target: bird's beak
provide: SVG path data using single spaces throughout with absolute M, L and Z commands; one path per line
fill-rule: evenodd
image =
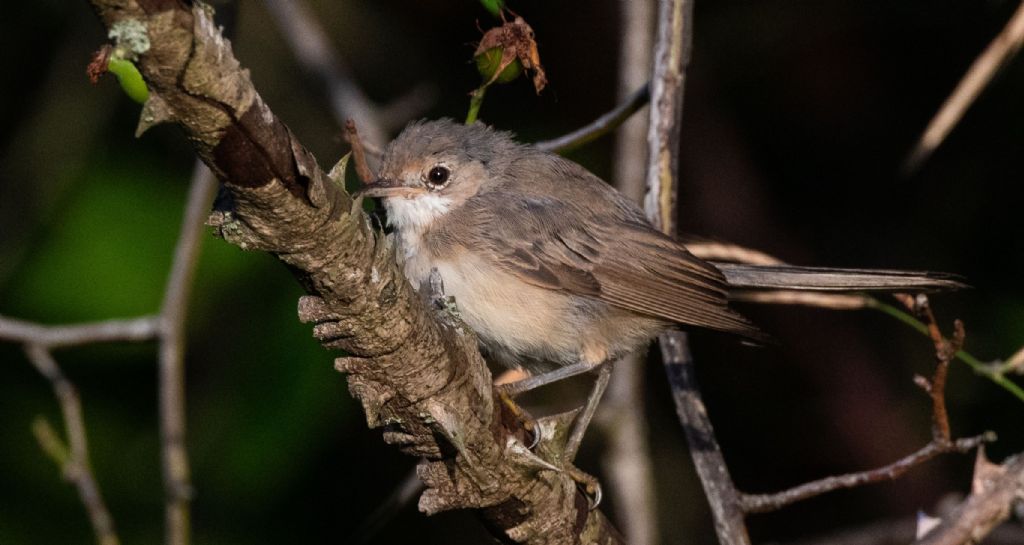
M 387 178 L 381 178 L 371 182 L 367 183 L 356 194 L 356 196 L 370 197 L 389 198 L 401 197 L 408 198 L 413 198 L 425 192 L 426 188 L 405 186 L 394 180 Z

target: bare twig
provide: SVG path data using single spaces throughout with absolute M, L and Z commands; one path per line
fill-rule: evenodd
M 48 349 L 62 348 L 94 343 L 115 342 L 142 342 L 155 339 L 159 332 L 159 318 L 155 316 L 147 316 L 133 319 L 104 321 L 82 324 L 48 326 L 11 318 L 0 316 L 0 340 L 36 345 Z
M 411 120 L 421 116 L 431 108 L 437 101 L 439 93 L 436 85 L 422 81 L 389 103 L 381 105 L 378 110 L 378 117 L 385 131 L 401 128 Z M 368 148 L 367 151 L 376 155 L 380 155 L 379 148 Z
M 862 526 L 848 528 L 801 540 L 797 542 L 788 542 L 784 545 L 905 545 L 913 541 L 918 522 L 917 517 L 906 517 L 901 519 L 896 519 L 875 521 Z M 1007 523 L 996 528 L 984 541 L 985 545 L 1018 545 L 1024 542 L 1024 529 Z
M 972 64 L 957 86 L 930 122 L 903 166 L 906 173 L 915 172 L 945 139 L 986 86 L 990 84 L 995 74 L 1014 57 L 1024 43 L 1024 1 L 1012 16 L 1004 28 Z
M 568 152 L 592 141 L 612 131 L 645 105 L 649 100 L 650 96 L 649 85 L 645 85 L 638 89 L 624 101 L 611 110 L 602 115 L 587 125 L 565 135 L 553 139 L 536 142 L 534 146 L 542 150 L 560 153 Z
M 650 220 L 665 233 L 675 234 L 676 195 L 678 183 L 678 160 L 685 73 L 689 60 L 692 41 L 692 26 L 693 0 L 660 0 L 658 11 L 658 30 L 651 90 L 650 122 L 648 129 L 648 163 L 646 179 L 647 191 L 645 199 L 645 209 Z
M 918 381 L 930 396 L 933 404 L 933 440 L 940 442 L 949 442 L 951 436 L 945 400 L 945 387 L 949 364 L 956 353 L 960 351 L 964 343 L 965 333 L 962 322 L 957 319 L 954 323 L 954 335 L 952 340 L 947 340 L 942 334 L 929 303 L 927 296 L 919 293 L 916 297 L 900 296 L 901 300 L 924 319 L 935 349 L 937 364 L 931 380 L 918 379 Z
M 998 369 L 998 365 L 983 362 L 973 355 L 963 350 L 956 351 L 955 357 L 969 366 L 973 372 L 990 380 L 1020 400 L 1024 402 L 1024 389 L 1009 379 Z M 914 316 L 893 305 L 888 304 L 872 298 L 870 308 L 880 311 L 908 325 L 923 335 L 931 337 L 929 327 Z
M 382 503 L 361 522 L 359 527 L 347 542 L 359 545 L 370 543 L 373 539 L 401 510 L 415 499 L 424 490 L 424 486 L 414 470 L 409 472 Z
M 50 356 L 49 349 L 102 342 L 159 340 L 159 384 L 163 469 L 167 500 L 166 512 L 167 544 L 182 545 L 188 543 L 189 527 L 188 505 L 191 495 L 188 460 L 185 446 L 184 355 L 184 327 L 188 298 L 203 232 L 202 225 L 208 213 L 216 188 L 216 180 L 202 162 L 197 162 L 182 227 L 164 296 L 160 316 L 77 325 L 46 326 L 0 317 L 0 339 L 24 343 L 33 362 L 59 389 L 68 425 L 71 461 L 77 473 L 82 466 L 88 472 L 84 426 L 73 423 L 74 418 L 80 420 L 80 408 L 77 396 Z M 99 498 L 95 483 L 90 474 L 80 487 L 85 504 L 99 536 L 100 528 L 113 527 L 105 508 L 99 513 L 91 498 Z
M 659 0 L 658 29 L 651 92 L 650 124 L 648 130 L 648 157 L 645 208 L 648 218 L 665 233 L 674 234 L 675 226 L 678 172 L 679 139 L 685 77 L 692 42 L 693 0 Z M 712 511 L 717 536 L 721 545 L 749 545 L 750 541 L 738 501 L 739 494 L 734 485 L 717 442 L 698 387 L 685 333 L 674 331 L 663 334 L 659 337 L 663 362 L 681 423 L 684 428 L 696 469 Z
M 895 462 L 882 467 L 866 471 L 833 476 L 806 483 L 784 491 L 770 494 L 742 494 L 739 501 L 745 513 L 763 513 L 777 510 L 796 502 L 837 490 L 852 488 L 868 484 L 897 479 L 909 470 L 939 455 L 947 453 L 965 453 L 986 442 L 995 441 L 995 435 L 990 433 L 968 438 L 964 438 L 949 442 L 932 441 L 917 451 Z
M 634 545 L 653 545 L 659 542 L 655 485 L 644 405 L 645 350 L 624 357 L 614 368 L 598 422 L 607 439 L 607 447 L 602 458 L 618 520 L 629 544 Z M 646 1 L 622 0 L 618 4 L 623 24 L 619 57 L 617 94 L 620 101 L 629 102 L 637 86 L 645 86 L 650 77 L 653 54 L 654 3 Z M 636 203 L 641 203 L 644 194 L 647 148 L 645 140 L 647 117 L 638 115 L 625 119 L 615 136 L 614 179 L 619 190 Z
M 264 0 L 267 9 L 271 12 L 294 56 L 304 70 L 321 83 L 329 98 L 332 113 L 338 126 L 343 127 L 347 119 L 354 119 L 363 132 L 364 140 L 378 149 L 387 142 L 386 131 L 380 120 L 376 107 L 354 82 L 347 66 L 331 45 L 328 36 L 304 0 Z
M 374 176 L 372 170 L 367 162 L 364 144 L 359 134 L 354 120 L 348 119 L 345 123 L 344 131 L 345 137 L 351 148 L 353 160 L 357 174 L 362 183 L 366 184 L 374 180 Z
M 731 293 L 730 300 L 752 303 L 769 304 L 798 305 L 837 310 L 854 310 L 872 307 L 872 300 L 869 296 L 854 294 L 840 294 L 821 292 L 807 292 L 783 290 L 773 290 L 769 291 L 755 291 Z
M 686 248 L 695 256 L 706 261 L 719 261 L 761 265 L 772 265 L 783 264 L 783 261 L 762 251 L 734 244 L 715 241 L 685 241 Z
M 750 544 L 744 520 L 745 515 L 741 507 L 741 495 L 734 485 L 718 443 L 697 385 L 694 366 L 685 335 L 677 331 L 661 335 L 660 342 L 662 355 L 678 416 L 683 424 L 692 457 L 712 512 L 719 541 L 723 545 Z
M 57 462 L 65 478 L 76 486 L 99 545 L 118 545 L 119 541 L 112 519 L 102 498 L 101 492 L 93 474 L 89 458 L 85 427 L 79 397 L 72 383 L 64 376 L 55 360 L 45 347 L 29 343 L 25 348 L 26 355 L 35 368 L 50 382 L 61 408 L 67 435 L 67 449 L 50 426 L 44 419 L 37 420 L 32 428 L 44 451 Z
M 1008 459 L 1000 466 L 989 470 L 990 476 L 986 477 L 979 475 L 979 470 L 975 471 L 975 489 L 967 499 L 951 513 L 943 518 L 942 522 L 918 541 L 915 545 L 957 545 L 978 543 L 997 525 L 1009 517 L 1014 504 L 1024 501 L 1024 455 L 1018 455 Z M 979 450 L 979 461 L 984 462 L 983 453 Z
M 1003 362 L 996 367 L 1000 373 L 1009 373 L 1024 374 L 1024 347 L 1022 347 Z
M 931 380 L 916 376 L 915 381 L 925 389 L 932 401 L 932 437 L 930 442 L 919 450 L 889 465 L 866 471 L 828 477 L 773 494 L 744 494 L 739 498 L 742 509 L 748 513 L 760 513 L 776 510 L 795 502 L 836 490 L 896 479 L 910 469 L 944 453 L 964 453 L 996 438 L 992 432 L 973 437 L 952 440 L 945 398 L 945 387 L 949 363 L 963 345 L 965 335 L 962 323 L 956 320 L 953 340 L 947 340 L 941 333 L 925 295 L 899 296 L 901 300 L 925 318 L 935 348 L 936 366 Z
M 161 310 L 161 340 L 159 354 L 159 397 L 163 474 L 166 497 L 166 543 L 170 545 L 186 545 L 189 541 L 190 528 L 189 505 L 192 495 L 188 457 L 185 443 L 186 417 L 184 374 L 185 320 L 189 297 L 203 233 L 203 223 L 209 212 L 217 186 L 216 179 L 205 165 L 197 160 L 192 178 L 192 182 Z

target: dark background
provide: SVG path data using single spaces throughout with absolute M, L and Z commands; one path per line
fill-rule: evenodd
M 1024 171 L 1024 64 L 1011 63 L 987 89 L 929 163 L 916 176 L 901 177 L 899 164 L 942 101 L 1018 4 L 1009 0 L 864 2 L 860 0 L 697 2 L 695 40 L 683 125 L 681 228 L 687 232 L 753 246 L 800 264 L 924 268 L 961 273 L 975 289 L 932 299 L 943 325 L 958 317 L 967 323 L 968 349 L 984 361 L 1007 357 L 1024 343 L 1020 185 Z M 132 137 L 139 110 L 109 78 L 92 87 L 83 74 L 90 55 L 105 39 L 85 1 L 36 0 L 3 15 L 0 50 L 5 75 L 0 106 L 0 313 L 50 324 L 155 313 L 160 302 L 194 157 L 177 129 L 160 127 L 138 140 Z M 209 236 L 204 247 L 190 310 L 188 350 L 189 442 L 195 488 L 194 523 L 197 543 L 343 542 L 415 463 L 384 444 L 347 393 L 343 379 L 294 314 L 299 288 L 284 268 L 267 255 L 245 252 Z M 845 313 L 793 308 L 744 308 L 779 344 L 754 350 L 720 337 L 695 335 L 694 348 L 709 409 L 738 485 L 751 492 L 770 491 L 817 477 L 884 464 L 920 447 L 929 439 L 929 404 L 911 377 L 932 372 L 930 341 L 878 312 Z M 315 1 L 316 11 L 368 95 L 384 103 L 420 82 L 433 84 L 439 99 L 426 115 L 462 117 L 478 77 L 469 61 L 479 30 L 493 22 L 476 1 Z M 94 469 L 125 543 L 156 543 L 162 536 L 162 501 L 157 436 L 154 345 L 106 345 L 57 352 L 58 360 L 82 393 Z M 551 86 L 538 97 L 525 80 L 490 90 L 481 119 L 533 141 L 578 127 L 613 105 L 619 37 L 616 1 L 511 1 L 535 28 Z M 93 537 L 75 492 L 40 452 L 28 428 L 37 413 L 60 423 L 50 388 L 14 345 L 0 345 L 0 544 L 89 542 Z M 914 470 L 900 481 L 830 495 L 749 520 L 755 542 L 788 540 L 932 509 L 944 494 L 968 490 L 971 456 L 947 456 Z M 317 86 L 304 78 L 260 1 L 240 1 L 234 49 L 268 103 L 328 167 L 346 150 Z M 646 395 L 664 542 L 714 543 L 708 510 L 690 465 L 660 366 L 651 361 Z M 998 431 L 993 458 L 1024 450 L 1024 404 L 957 362 L 952 369 L 948 395 L 955 434 Z M 380 533 L 377 543 L 485 543 L 489 539 L 470 514 L 456 513 L 426 518 L 409 505 Z M 610 174 L 611 139 L 604 138 L 570 156 L 605 178 Z M 578 465 L 599 475 L 600 433 L 589 435 Z

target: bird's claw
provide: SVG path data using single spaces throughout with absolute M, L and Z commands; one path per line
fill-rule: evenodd
M 600 504 L 603 497 L 602 489 L 598 479 L 586 473 L 571 465 L 566 466 L 566 472 L 576 483 L 579 489 L 583 492 L 587 499 L 589 510 L 595 510 Z
M 506 410 L 502 413 L 509 415 L 518 426 L 515 426 L 525 431 L 530 441 L 527 447 L 530 451 L 534 450 L 540 442 L 541 436 L 535 420 L 520 406 L 513 400 L 511 395 L 506 392 L 501 386 L 496 386 L 495 391 L 498 398 Z

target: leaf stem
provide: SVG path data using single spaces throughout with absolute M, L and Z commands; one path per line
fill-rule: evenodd
M 470 95 L 470 105 L 465 124 L 470 125 L 477 121 L 479 111 L 482 105 L 487 87 L 487 84 L 485 84 L 475 90 Z

